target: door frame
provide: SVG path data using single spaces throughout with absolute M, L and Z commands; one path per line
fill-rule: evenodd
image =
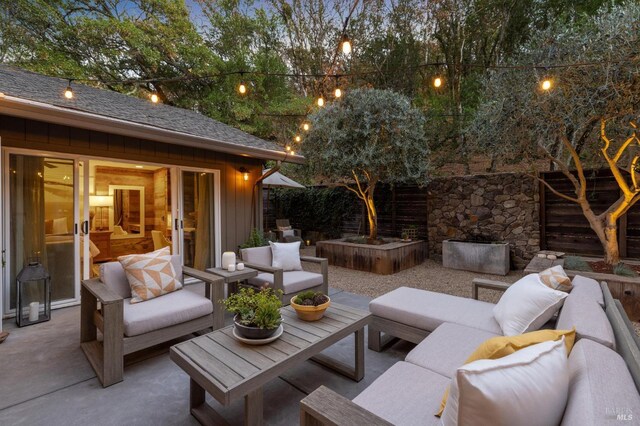
M 177 248 L 184 263 L 184 236 L 183 223 L 184 219 L 183 202 L 184 197 L 183 188 L 183 172 L 208 173 L 213 175 L 214 187 L 213 186 L 214 220 L 214 267 L 220 267 L 222 254 L 221 247 L 221 171 L 217 169 L 209 169 L 177 166 L 171 169 L 172 194 L 177 194 L 176 200 L 177 202 L 172 208 L 172 214 L 174 218 L 174 225 L 172 228 L 172 236 L 174 253 Z M 173 185 L 176 185 L 175 191 Z M 177 226 L 178 222 L 181 225 Z

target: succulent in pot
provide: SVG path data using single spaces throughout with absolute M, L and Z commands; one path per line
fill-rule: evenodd
M 233 294 L 223 301 L 227 310 L 235 314 L 234 321 L 235 327 L 239 335 L 248 339 L 264 339 L 273 335 L 280 325 L 282 321 L 280 310 L 282 305 L 280 299 L 282 292 L 267 288 L 256 291 L 250 288 L 241 288 L 237 293 Z
M 322 293 L 321 292 L 305 291 L 293 297 L 290 302 L 291 305 L 296 312 L 299 318 L 306 321 L 316 321 L 322 318 L 326 310 L 330 304 L 330 298 Z

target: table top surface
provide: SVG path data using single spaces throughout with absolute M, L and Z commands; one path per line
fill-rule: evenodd
M 238 270 L 231 272 L 225 269 L 219 268 L 211 268 L 207 269 L 207 272 L 210 272 L 223 278 L 226 280 L 241 280 L 245 279 L 252 278 L 258 275 L 258 271 L 254 269 L 245 266 L 243 270 L 238 271 Z
M 170 356 L 173 361 L 219 402 L 226 405 L 231 401 L 243 396 L 268 382 L 296 364 L 312 357 L 333 344 L 359 330 L 370 322 L 371 316 L 370 312 L 332 302 L 321 320 L 313 322 L 300 321 L 291 305 L 281 309 L 283 321 L 284 333 L 276 340 L 266 345 L 256 346 L 244 344 L 233 337 L 233 325 L 209 333 L 171 347 Z

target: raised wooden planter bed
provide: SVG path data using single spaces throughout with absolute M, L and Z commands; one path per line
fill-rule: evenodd
M 595 279 L 600 282 L 606 281 L 614 299 L 619 299 L 623 306 L 628 317 L 633 321 L 640 321 L 640 278 L 625 277 L 619 275 L 594 272 L 569 270 L 565 269 L 565 273 L 571 277 L 579 275 Z M 526 273 L 537 273 L 556 265 L 560 265 L 564 266 L 564 258 L 553 260 L 536 257 L 534 257 L 524 271 Z M 583 257 L 586 261 L 595 260 L 603 260 L 601 259 Z M 625 260 L 624 263 L 637 263 Z
M 316 243 L 316 256 L 328 259 L 329 264 L 346 268 L 386 275 L 395 273 L 419 265 L 427 259 L 427 243 L 423 241 L 403 242 L 396 242 L 380 245 L 372 245 L 351 243 L 341 240 L 334 240 L 320 241 Z

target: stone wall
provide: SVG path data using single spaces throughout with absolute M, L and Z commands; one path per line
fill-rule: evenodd
M 442 178 L 433 180 L 428 187 L 428 200 L 427 204 L 428 218 L 429 253 L 432 258 L 441 259 L 442 253 L 442 241 L 446 239 L 468 240 L 477 239 L 509 242 L 512 267 L 522 269 L 540 248 L 539 209 L 539 195 L 537 182 L 527 175 L 514 173 Z

